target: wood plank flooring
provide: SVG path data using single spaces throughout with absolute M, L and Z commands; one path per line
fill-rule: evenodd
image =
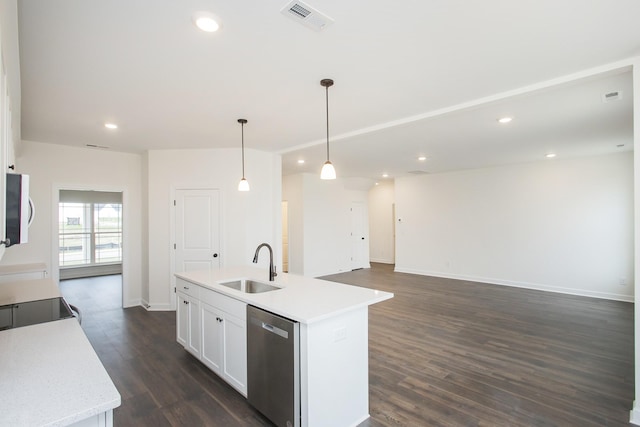
M 324 279 L 395 292 L 395 299 L 370 307 L 370 418 L 359 427 L 399 426 L 627 426 L 634 395 L 633 338 L 633 304 L 627 303 L 398 273 L 390 265 L 372 264 L 372 268 L 329 276 Z M 182 349 L 175 341 L 175 312 L 148 312 L 140 308 L 120 309 L 119 276 L 61 282 L 61 288 L 67 300 L 83 309 L 83 327 L 122 396 L 123 404 L 114 413 L 116 426 L 270 426 L 269 422 L 253 409 L 241 396 Z

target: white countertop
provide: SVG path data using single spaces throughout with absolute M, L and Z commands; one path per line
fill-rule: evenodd
M 121 404 L 121 397 L 76 319 L 72 318 L 0 331 L 0 425 L 15 426 L 45 426 L 50 427 L 65 426 L 115 408 Z M 0 305 L 58 297 L 60 293 L 58 286 L 50 279 L 39 279 L 0 284 Z
M 0 382 L 2 386 L 2 395 L 0 399 L 0 424 L 15 426 L 65 426 L 120 406 L 121 400 L 119 394 L 76 319 L 66 319 L 1 331 L 0 336 Z
M 231 267 L 214 270 L 207 270 L 177 273 L 176 276 L 183 279 L 296 321 L 307 324 L 326 319 L 345 312 L 387 300 L 393 297 L 392 293 L 285 273 L 279 273 L 273 282 L 268 281 L 268 268 L 248 266 L 241 267 Z M 240 291 L 220 285 L 220 282 L 249 279 L 273 285 L 282 288 L 278 290 L 253 294 Z

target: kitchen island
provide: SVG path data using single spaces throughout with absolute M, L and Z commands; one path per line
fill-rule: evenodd
M 270 283 L 267 269 L 247 266 L 180 273 L 176 274 L 178 299 L 177 338 L 188 350 L 245 396 L 247 391 L 246 318 L 246 306 L 251 305 L 299 323 L 300 414 L 302 426 L 313 427 L 331 426 L 338 427 L 356 426 L 369 417 L 368 356 L 368 306 L 392 298 L 392 293 L 289 274 L 281 273 Z M 249 293 L 223 284 L 237 282 L 246 283 L 249 279 L 272 285 L 279 289 L 259 293 Z M 211 338 L 220 334 L 221 355 L 211 357 Z M 224 329 L 218 333 L 205 331 L 208 324 L 207 317 Z
M 109 426 L 113 424 L 112 411 L 122 403 L 119 394 L 75 317 L 0 331 L 0 383 L 2 387 L 2 397 L 0 401 L 0 425 L 15 426 Z M 30 301 L 60 297 L 59 287 L 50 279 L 39 279 L 0 284 L 0 304 L 18 304 Z

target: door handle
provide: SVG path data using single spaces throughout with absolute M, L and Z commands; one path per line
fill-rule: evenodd
M 216 254 L 215 252 L 213 255 L 213 258 L 217 258 L 218 256 L 217 252 Z

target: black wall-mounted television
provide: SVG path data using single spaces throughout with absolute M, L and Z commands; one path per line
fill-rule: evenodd
M 10 242 L 7 246 L 24 243 L 28 243 L 28 229 L 30 218 L 32 214 L 32 209 L 30 209 L 29 192 L 29 175 L 6 173 L 6 206 L 5 210 L 6 226 L 6 237 Z

